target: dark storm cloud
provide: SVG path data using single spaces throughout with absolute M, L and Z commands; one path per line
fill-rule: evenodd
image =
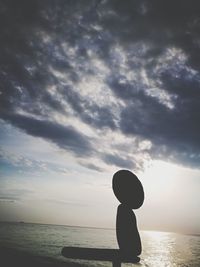
M 29 112 L 39 115 L 47 116 L 54 110 L 65 114 L 66 112 L 60 100 L 56 95 L 52 96 L 47 89 L 48 86 L 55 85 L 58 94 L 62 96 L 80 117 L 83 121 L 95 127 L 109 127 L 114 128 L 115 124 L 107 106 L 101 107 L 96 103 L 91 103 L 73 91 L 73 86 L 61 83 L 59 79 L 49 70 L 52 68 L 56 71 L 67 73 L 71 81 L 76 84 L 81 75 L 94 72 L 83 63 L 87 60 L 87 48 L 95 49 L 95 41 L 87 41 L 84 36 L 88 34 L 92 35 L 96 33 L 91 30 L 87 29 L 87 25 L 93 18 L 90 19 L 83 16 L 91 13 L 94 8 L 91 1 L 88 7 L 84 8 L 80 2 L 75 3 L 62 1 L 48 1 L 41 3 L 38 1 L 32 1 L 28 4 L 22 0 L 16 3 L 12 1 L 1 1 L 1 42 L 0 46 L 1 52 L 1 113 L 10 111 L 14 113 L 16 108 L 22 108 Z M 62 43 L 67 42 L 69 47 L 77 47 L 76 52 L 76 58 L 72 59 L 63 50 Z M 45 38 L 50 39 L 49 43 L 45 43 Z M 77 67 L 73 67 L 73 63 L 77 63 Z M 97 35 L 95 37 L 98 42 Z
M 114 116 L 111 111 L 109 107 L 101 107 L 97 104 L 96 103 L 92 103 L 87 99 L 85 99 L 81 98 L 79 94 L 75 92 L 70 88 L 69 87 L 66 87 L 62 88 L 63 98 L 66 99 L 68 103 L 75 113 L 76 114 L 82 119 L 82 121 L 94 127 L 99 128 L 108 127 L 115 130 L 116 126 L 114 120 Z
M 199 48 L 200 50 L 199 39 L 197 33 L 200 26 L 199 21 L 199 4 L 196 0 L 192 2 L 186 1 L 127 1 L 127 5 L 119 1 L 113 1 L 112 6 L 115 11 L 115 19 L 110 21 L 110 26 L 118 30 L 118 37 L 125 46 L 138 41 L 147 46 L 146 50 L 139 49 L 139 55 L 135 57 L 136 51 L 129 51 L 129 64 L 136 74 L 144 67 L 149 79 L 154 82 L 154 86 L 161 87 L 163 91 L 170 95 L 174 106 L 171 109 L 160 100 L 148 93 L 151 86 L 147 86 L 142 80 L 140 75 L 136 81 L 127 81 L 126 75 L 124 76 L 117 73 L 107 81 L 114 94 L 125 101 L 126 107 L 121 111 L 120 128 L 125 135 L 139 136 L 147 139 L 152 142 L 152 147 L 150 153 L 153 158 L 159 158 L 173 161 L 198 167 L 200 160 L 199 154 L 200 142 L 200 129 L 199 125 L 200 101 Z M 167 58 L 166 52 L 170 47 L 182 51 L 180 54 L 172 55 L 172 60 Z M 122 18 L 117 21 L 117 14 Z M 141 59 L 138 63 L 137 58 Z M 130 27 L 127 26 L 129 21 Z M 185 55 L 186 59 L 182 59 Z
M 85 123 L 96 129 L 110 129 L 114 131 L 120 131 L 125 135 L 146 139 L 152 141 L 152 146 L 149 152 L 152 157 L 171 160 L 186 164 L 199 165 L 200 128 L 199 124 L 200 104 L 200 77 L 199 73 L 200 61 L 200 40 L 199 36 L 200 24 L 200 8 L 199 1 L 130 0 L 74 1 L 24 1 L 0 0 L 0 81 L 0 111 L 1 117 L 29 134 L 50 140 L 60 147 L 71 151 L 77 155 L 92 155 L 93 147 L 87 137 L 72 127 L 67 127 L 51 121 L 54 112 L 67 116 L 71 115 L 77 117 Z M 77 88 L 83 77 L 88 76 L 97 76 L 99 71 L 90 64 L 89 50 L 105 63 L 110 72 L 102 79 L 117 99 L 121 99 L 124 104 L 119 113 L 118 120 L 111 106 L 83 96 Z M 131 160 L 119 157 L 112 152 L 100 157 L 107 163 L 128 168 L 134 167 Z M 27 116 L 17 115 L 20 110 L 26 111 Z M 115 52 L 116 45 L 121 48 L 122 52 Z M 126 61 L 122 60 L 120 53 L 126 56 Z M 54 94 L 48 89 L 55 86 Z M 71 113 L 65 107 L 71 108 Z
M 93 150 L 91 145 L 86 136 L 80 133 L 71 126 L 64 126 L 54 122 L 47 121 L 43 121 L 33 118 L 28 117 L 21 115 L 13 115 L 10 117 L 4 117 L 5 120 L 7 120 L 17 127 L 24 130 L 24 131 L 33 136 L 40 137 L 44 138 L 54 143 L 63 149 L 67 149 L 74 153 L 74 154 L 78 156 L 91 154 Z
M 137 135 L 141 137 L 146 138 L 151 141 L 153 145 L 150 151 L 153 158 L 163 158 L 166 160 L 175 160 L 193 165 L 198 165 L 197 163 L 200 159 L 199 155 L 200 143 L 199 137 L 200 129 L 198 122 L 198 113 L 193 116 L 190 112 L 183 112 L 183 109 L 190 108 L 195 109 L 195 100 L 194 103 L 180 105 L 179 109 L 171 110 L 155 101 L 154 99 L 145 101 L 145 96 L 141 101 L 141 99 L 130 105 L 122 111 L 121 116 L 120 127 L 123 133 L 127 135 Z

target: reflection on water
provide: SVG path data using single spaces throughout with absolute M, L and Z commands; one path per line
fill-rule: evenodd
M 117 248 L 115 230 L 105 229 L 83 228 L 51 225 L 29 224 L 7 223 L 0 223 L 0 244 L 3 244 L 7 246 L 17 248 L 31 252 L 36 255 L 54 258 L 64 261 L 70 261 L 61 256 L 60 253 L 63 246 L 77 246 L 103 248 Z M 200 236 L 193 236 L 162 232 L 144 231 L 141 235 L 143 250 L 140 263 L 135 265 L 134 266 L 159 267 L 200 267 Z M 77 261 L 80 263 L 89 266 L 111 266 L 111 263 L 103 262 L 93 262 Z M 133 266 L 132 264 L 123 264 L 123 267 Z
M 172 233 L 160 232 L 148 231 L 143 233 L 144 248 L 142 256 L 142 262 L 144 266 L 158 267 L 162 267 L 175 266 L 173 267 L 184 266 L 200 266 L 200 237 L 191 236 L 183 235 Z

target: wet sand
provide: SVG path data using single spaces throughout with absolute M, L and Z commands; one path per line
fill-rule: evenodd
M 84 266 L 84 264 L 72 263 L 64 262 L 46 257 L 37 256 L 30 254 L 30 253 L 19 250 L 0 246 L 0 256 L 1 266 L 4 267 L 65 267 L 79 267 Z

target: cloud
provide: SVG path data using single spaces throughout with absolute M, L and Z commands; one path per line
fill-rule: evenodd
M 44 201 L 48 203 L 60 205 L 73 206 L 80 206 L 80 207 L 84 206 L 85 207 L 89 205 L 81 202 L 73 201 L 60 200 L 50 199 L 44 199 L 41 201 Z
M 13 197 L 5 197 L 7 196 L 3 197 L 0 196 L 0 204 L 2 202 L 6 202 L 13 203 L 19 200 L 19 198 Z
M 0 203 L 1 201 L 4 202 L 14 202 L 19 201 L 25 198 L 34 192 L 32 190 L 24 189 L 11 189 L 5 188 L 2 190 L 0 190 Z
M 101 168 L 98 166 L 92 163 L 87 163 L 79 162 L 82 166 L 86 167 L 91 170 L 99 172 L 102 172 L 103 170 L 103 168 Z
M 130 161 L 132 160 L 126 158 L 122 158 L 121 156 L 114 154 L 107 154 L 103 156 L 104 161 L 108 164 L 109 164 L 121 167 L 122 168 L 129 169 L 133 169 L 134 165 L 133 161 Z
M 78 155 L 82 154 L 86 155 L 92 153 L 92 147 L 86 137 L 70 126 L 64 126 L 53 122 L 47 121 L 42 121 L 34 118 L 28 117 L 21 115 L 14 115 L 8 116 L 3 119 L 10 121 L 14 125 L 22 129 L 32 136 L 41 137 L 46 139 L 56 144 L 60 147 L 64 149 L 68 149 L 78 156 Z
M 199 1 L 165 1 L 161 0 L 89 1 L 85 4 L 81 1 L 28 1 L 21 0 L 16 3 L 3 0 L 0 5 L 1 55 L 0 62 L 0 114 L 1 118 L 30 135 L 45 139 L 70 152 L 77 157 L 88 158 L 89 162 L 84 163 L 88 168 L 95 169 L 100 171 L 101 167 L 91 164 L 91 156 L 109 165 L 114 164 L 119 167 L 130 168 L 135 168 L 142 165 L 142 155 L 172 161 L 198 167 L 199 163 L 200 130 L 198 115 L 200 111 L 200 78 L 199 69 L 200 65 L 199 24 Z M 112 145 L 112 141 L 105 138 L 110 132 L 113 140 L 116 135 L 129 139 L 138 140 L 138 144 L 134 143 L 132 154 L 122 155 L 117 147 Z M 152 146 L 144 152 L 139 144 L 146 139 Z M 85 128 L 92 134 L 86 134 Z M 123 143 L 127 146 L 128 141 Z
M 30 152 L 30 157 L 26 157 L 24 156 L 19 152 L 14 152 L 16 153 L 5 151 L 7 150 L 0 149 L 0 163 L 2 174 L 4 175 L 7 173 L 12 174 L 13 172 L 18 175 L 21 176 L 22 174 L 26 174 L 26 176 L 35 176 L 53 173 L 64 175 L 68 175 L 71 173 L 68 169 L 63 167 L 62 164 L 57 163 L 53 163 L 47 158 L 44 160 L 38 159 L 33 159 L 31 154 Z

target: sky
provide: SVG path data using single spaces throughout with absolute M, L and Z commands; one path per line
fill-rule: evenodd
M 174 231 L 200 234 L 200 216 L 199 212 L 200 196 L 200 126 L 199 122 L 200 106 L 200 17 L 200 6 L 198 1 L 130 0 L 68 0 L 20 1 L 0 0 L 0 148 L 0 221 L 17 221 L 103 227 L 115 227 L 115 219 L 118 202 L 112 191 L 112 176 L 118 169 L 127 169 L 133 171 L 143 183 L 145 194 L 145 204 L 136 212 L 139 228 L 146 230 Z

